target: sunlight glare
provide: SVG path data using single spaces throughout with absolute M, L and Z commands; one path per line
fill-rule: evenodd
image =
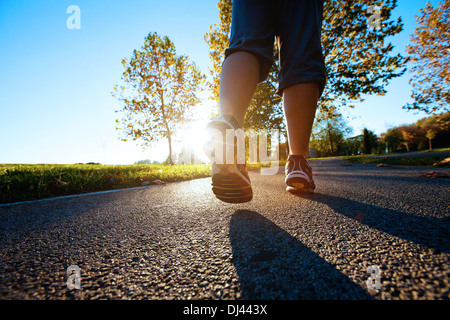
M 200 162 L 208 162 L 209 159 L 206 156 L 204 152 L 204 146 L 207 140 L 207 137 L 205 129 L 207 123 L 199 122 L 198 123 L 194 123 L 191 127 L 185 130 L 182 138 L 183 148 L 187 148 L 189 150 L 197 157 Z
M 211 116 L 213 108 L 213 105 L 210 103 L 203 103 L 197 107 L 197 109 L 194 115 L 196 120 L 190 123 L 185 129 L 181 130 L 179 135 L 182 146 L 182 148 L 186 148 L 192 152 L 195 155 L 196 159 L 202 163 L 209 163 L 210 161 L 206 155 L 204 151 L 204 147 L 208 137 L 205 129 L 207 125 L 211 120 Z

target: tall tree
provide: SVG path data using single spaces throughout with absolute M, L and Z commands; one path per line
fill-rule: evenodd
M 426 138 L 428 139 L 429 143 L 429 149 L 431 152 L 432 148 L 432 141 L 436 136 L 436 131 L 432 129 L 428 129 L 426 132 Z
M 322 33 L 322 42 L 327 72 L 327 86 L 318 105 L 333 115 L 342 106 L 353 107 L 352 101 L 364 101 L 364 95 L 376 94 L 381 95 L 386 93 L 385 87 L 391 79 L 398 77 L 404 74 L 406 70 L 405 65 L 406 59 L 399 54 L 392 55 L 393 45 L 385 40 L 390 36 L 394 36 L 403 30 L 403 24 L 401 19 L 391 20 L 392 13 L 397 5 L 397 0 L 382 1 L 360 0 L 325 0 L 324 17 Z M 379 20 L 376 24 L 371 23 L 374 15 L 378 15 Z
M 336 156 L 341 154 L 341 152 L 345 147 L 345 140 L 353 131 L 351 127 L 349 127 L 342 115 L 337 115 L 332 118 L 326 118 L 321 121 L 315 122 L 313 127 L 310 146 L 316 152 L 316 156 Z
M 411 126 L 405 125 L 404 126 L 400 126 L 399 129 L 402 135 L 403 141 L 403 142 L 406 147 L 407 152 L 409 152 L 411 150 L 410 146 L 414 143 L 415 135 L 415 128 Z
M 152 142 L 167 138 L 169 149 L 169 163 L 173 165 L 172 140 L 178 128 L 193 117 L 190 108 L 200 102 L 199 95 L 205 79 L 194 63 L 189 61 L 187 56 L 176 54 L 175 46 L 168 37 L 161 37 L 156 33 L 149 33 L 140 50 L 134 50 L 131 58 L 121 60 L 125 70 L 122 75 L 123 85 L 115 85 L 113 95 L 122 103 L 123 108 L 115 112 L 120 112 L 124 115 L 121 120 L 116 120 L 117 128 L 123 135 L 122 140 L 126 141 L 129 136 L 135 141 L 139 141 L 144 148 L 150 146 Z
M 378 138 L 374 132 L 365 128 L 364 127 L 363 131 L 362 150 L 364 154 L 368 154 L 373 153 L 377 150 L 378 142 Z
M 399 54 L 392 55 L 393 45 L 386 42 L 386 38 L 400 32 L 403 27 L 400 17 L 395 21 L 391 20 L 392 12 L 396 6 L 396 0 L 375 1 L 371 0 L 326 0 L 324 6 L 324 18 L 322 32 L 322 40 L 323 50 L 327 71 L 327 84 L 318 106 L 331 118 L 339 115 L 338 108 L 346 105 L 352 107 L 348 102 L 355 101 L 362 101 L 365 94 L 386 94 L 385 87 L 391 79 L 401 76 L 406 70 L 404 66 L 406 59 Z M 248 125 L 261 124 L 267 126 L 275 127 L 282 124 L 282 113 L 281 100 L 275 93 L 278 66 L 276 58 L 275 63 L 267 80 L 258 86 L 254 99 L 247 115 Z M 214 99 L 218 99 L 220 70 L 223 59 L 223 53 L 228 45 L 231 20 L 232 0 L 219 0 L 218 4 L 220 23 L 212 25 L 209 33 L 205 34 L 205 39 L 210 47 L 210 56 L 213 63 L 211 87 Z M 379 15 L 380 21 L 375 27 L 370 23 L 374 14 Z M 370 10 L 377 4 L 381 10 L 375 12 Z
M 386 145 L 387 149 L 391 151 L 392 152 L 396 152 L 398 148 L 404 141 L 402 134 L 398 128 L 389 128 L 383 135 L 382 140 Z
M 415 75 L 409 80 L 413 90 L 411 97 L 415 100 L 403 107 L 408 110 L 420 110 L 431 114 L 435 114 L 441 111 L 447 110 L 450 103 L 450 4 L 450 0 L 444 0 L 435 8 L 428 2 L 424 8 L 420 10 L 420 16 L 416 16 L 418 25 L 415 30 L 415 34 L 411 36 L 411 44 L 407 46 L 407 50 L 410 60 L 413 64 L 411 71 Z
M 231 28 L 232 10 L 232 0 L 219 0 L 217 6 L 219 10 L 219 16 L 220 22 L 219 24 L 215 23 L 210 26 L 210 31 L 204 35 L 204 40 L 209 46 L 210 50 L 209 55 L 213 65 L 210 69 L 210 75 L 213 77 L 209 83 L 209 88 L 212 93 L 212 99 L 218 102 L 219 98 L 220 74 L 225 50 L 229 44 L 229 37 Z

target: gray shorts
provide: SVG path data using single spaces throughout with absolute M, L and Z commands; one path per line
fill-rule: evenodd
M 279 50 L 279 63 L 278 86 L 277 94 L 281 96 L 284 88 L 298 83 L 311 82 L 318 83 L 321 95 L 326 82 L 326 70 L 322 53 L 321 36 L 323 5 L 323 0 L 233 0 L 232 13 L 232 22 L 229 48 L 225 50 L 225 58 L 237 51 L 245 51 L 254 54 L 260 62 L 260 82 L 264 81 L 267 77 L 273 63 L 274 51 L 274 41 L 276 37 Z

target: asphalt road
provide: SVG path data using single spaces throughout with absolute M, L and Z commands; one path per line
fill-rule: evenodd
M 398 167 L 379 167 L 369 164 L 342 166 L 340 160 L 313 161 L 317 190 L 313 195 L 294 195 L 286 192 L 283 174 L 264 176 L 255 171 L 250 174 L 254 190 L 254 200 L 246 204 L 231 205 L 218 201 L 210 191 L 210 178 L 138 189 L 0 207 L 0 299 L 407 299 L 450 299 L 449 280 L 450 235 L 449 192 L 450 179 L 441 178 L 433 179 L 419 175 L 434 170 L 449 173 L 449 169 Z M 79 282 L 81 289 L 69 289 L 67 269 L 73 265 L 80 267 Z M 375 273 L 368 273 L 369 266 L 374 266 Z M 376 282 L 366 282 L 370 278 Z

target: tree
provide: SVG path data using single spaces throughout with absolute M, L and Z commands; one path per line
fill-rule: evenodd
M 363 145 L 363 135 L 359 135 L 357 136 L 351 137 L 346 139 L 345 142 L 345 150 L 344 155 L 355 155 L 360 154 L 361 150 L 362 150 L 361 146 Z
M 340 155 L 345 147 L 345 139 L 352 131 L 341 115 L 335 117 L 323 119 L 322 121 L 316 122 L 314 124 L 312 132 L 310 146 L 317 152 L 316 156 L 335 156 Z
M 382 95 L 386 93 L 385 87 L 391 79 L 398 77 L 404 74 L 406 70 L 405 65 L 406 59 L 399 54 L 392 55 L 393 45 L 385 41 L 387 37 L 396 35 L 403 30 L 403 24 L 400 17 L 395 21 L 391 20 L 392 11 L 397 7 L 396 0 L 383 1 L 361 0 L 329 0 L 324 2 L 324 16 L 322 32 L 322 43 L 327 71 L 327 85 L 319 103 L 320 107 L 333 115 L 340 106 L 355 107 L 349 104 L 353 101 L 363 101 L 363 95 L 377 94 Z M 369 23 L 374 14 L 379 14 L 380 21 L 375 27 Z M 369 10 L 378 6 L 379 10 Z
M 219 0 L 218 4 L 220 24 L 211 24 L 209 33 L 205 34 L 204 37 L 205 42 L 209 45 L 210 50 L 209 55 L 214 67 L 209 71 L 213 79 L 209 82 L 209 87 L 212 93 L 212 99 L 219 101 L 220 74 L 225 50 L 228 47 L 230 38 L 229 37 L 231 28 L 232 8 L 232 0 Z
M 436 131 L 435 131 L 431 129 L 430 129 L 428 130 L 427 130 L 426 134 L 426 138 L 428 138 L 429 142 L 429 150 L 432 150 L 432 141 L 436 136 Z
M 414 129 L 410 126 L 404 125 L 406 126 L 401 126 L 399 129 L 401 133 L 403 140 L 403 144 L 406 146 L 407 152 L 410 152 L 410 146 L 413 142 L 414 136 Z
M 115 112 L 122 112 L 123 117 L 120 121 L 116 120 L 117 128 L 124 136 L 122 140 L 127 141 L 126 137 L 131 137 L 135 141 L 140 141 L 144 148 L 163 138 L 167 138 L 169 149 L 169 163 L 173 165 L 172 148 L 172 139 L 178 128 L 193 117 L 189 109 L 201 101 L 198 96 L 205 78 L 197 68 L 195 64 L 189 61 L 187 56 L 177 55 L 174 44 L 166 37 L 161 37 L 156 33 L 149 33 L 145 40 L 141 50 L 134 50 L 131 58 L 121 60 L 125 70 L 122 76 L 124 84 L 120 86 L 116 85 L 112 94 L 123 104 L 122 109 Z
M 424 8 L 420 10 L 421 16 L 416 16 L 418 25 L 415 30 L 414 35 L 411 36 L 411 43 L 407 47 L 407 52 L 410 60 L 413 64 L 411 71 L 415 75 L 409 80 L 413 90 L 411 96 L 414 101 L 403 107 L 408 110 L 417 110 L 424 111 L 430 114 L 435 114 L 443 110 L 448 109 L 450 102 L 450 0 L 444 0 L 444 3 L 440 2 L 436 9 L 428 2 Z
M 326 0 L 324 10 L 324 19 L 322 31 L 322 43 L 327 72 L 327 84 L 318 106 L 332 117 L 339 117 L 338 107 L 347 105 L 349 101 L 362 101 L 363 94 L 386 94 L 385 87 L 392 78 L 399 77 L 407 70 L 403 68 L 406 59 L 399 54 L 391 55 L 393 46 L 385 41 L 388 36 L 392 36 L 400 32 L 403 26 L 400 18 L 396 21 L 390 21 L 392 11 L 396 6 L 396 0 L 386 0 L 381 7 L 379 28 L 372 28 L 368 22 L 371 15 L 369 7 L 382 2 L 370 0 Z M 276 59 L 267 80 L 258 86 L 255 96 L 246 118 L 246 126 L 255 125 L 276 128 L 283 125 L 281 99 L 275 93 L 278 65 Z M 213 98 L 217 100 L 219 95 L 219 79 L 224 51 L 228 45 L 231 20 L 231 0 L 219 0 L 218 4 L 220 23 L 212 25 L 209 32 L 204 37 L 210 48 L 210 56 L 213 63 L 211 89 L 213 94 Z M 274 49 L 274 58 L 278 54 Z
M 362 149 L 364 154 L 370 154 L 376 151 L 377 150 L 378 142 L 378 138 L 375 133 L 371 131 L 364 127 L 363 132 Z
M 398 146 L 402 144 L 404 140 L 403 139 L 401 132 L 396 128 L 390 128 L 392 129 L 388 129 L 386 133 L 384 133 L 382 140 L 386 145 L 388 151 L 395 152 L 397 151 Z
M 146 160 L 140 160 L 133 163 L 136 164 L 141 165 L 144 164 L 160 164 L 160 162 L 156 160 L 144 159 Z
M 404 145 L 409 150 L 424 150 L 431 147 L 430 143 L 432 139 L 434 148 L 441 148 L 450 146 L 450 111 L 444 113 L 433 115 L 420 119 L 414 123 L 410 124 L 406 124 L 391 128 L 381 135 L 382 137 L 381 142 L 384 142 L 391 151 L 395 151 Z

